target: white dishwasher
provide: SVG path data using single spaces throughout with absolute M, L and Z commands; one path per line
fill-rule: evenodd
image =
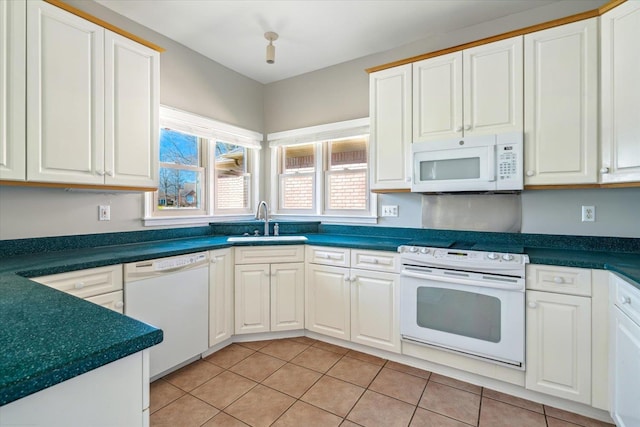
M 208 269 L 209 261 L 207 252 L 124 264 L 124 285 L 125 315 L 129 316 L 163 330 L 164 338 L 160 344 L 150 348 L 150 375 L 152 379 L 178 365 L 198 356 L 208 348 Z

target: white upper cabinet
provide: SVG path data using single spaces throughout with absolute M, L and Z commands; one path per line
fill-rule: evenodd
M 411 110 L 412 64 L 408 64 L 376 72 L 370 74 L 370 150 L 371 190 L 409 189 L 411 176 L 411 145 L 412 119 Z
M 105 35 L 105 184 L 126 186 L 151 187 L 156 185 L 159 129 L 158 117 L 159 99 L 159 56 L 156 51 L 112 32 L 106 30 Z
M 25 167 L 25 114 L 26 64 L 25 60 L 26 50 L 26 1 L 0 0 L 0 180 L 25 180 L 26 176 Z
M 27 5 L 27 159 L 27 180 L 36 181 L 89 184 L 103 184 L 104 177 L 104 28 L 94 24 L 47 3 L 30 1 Z
M 547 185 L 596 183 L 598 179 L 597 167 L 598 157 L 598 24 L 596 17 L 524 35 L 525 86 L 525 185 Z
M 136 187 L 157 187 L 158 150 L 159 53 L 138 43 L 115 34 L 91 22 L 44 2 L 29 1 L 27 12 L 27 181 Z
M 640 97 L 640 51 L 638 45 L 640 38 L 640 1 L 628 1 L 601 15 L 601 160 L 602 158 L 600 181 L 606 183 L 640 181 L 640 107 L 638 101 Z
M 522 36 L 515 37 L 420 61 L 413 63 L 413 142 L 439 140 L 467 136 L 519 131 L 523 129 L 523 76 Z

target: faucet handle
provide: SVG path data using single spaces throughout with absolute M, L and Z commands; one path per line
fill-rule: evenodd
M 254 236 L 259 236 L 259 230 L 255 229 L 257 230 L 254 230 Z
M 278 236 L 279 234 L 279 225 L 280 224 L 276 223 L 274 225 L 274 236 Z

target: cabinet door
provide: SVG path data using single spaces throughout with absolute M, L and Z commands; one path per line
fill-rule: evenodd
M 527 389 L 533 390 L 590 405 L 591 399 L 591 298 L 535 291 L 527 291 L 526 352 L 526 365 L 525 384 Z
M 352 269 L 350 277 L 351 287 L 351 341 L 393 352 L 400 353 L 399 298 L 399 275 L 397 274 Z
M 589 183 L 597 183 L 598 135 L 598 27 L 597 18 L 585 20 L 525 35 L 525 163 L 525 185 L 547 185 Z
M 410 189 L 411 168 L 412 113 L 411 112 L 412 64 L 408 64 L 370 74 L 370 146 L 371 189 L 375 190 L 402 189 Z
M 508 132 L 523 132 L 523 46 L 522 35 L 468 49 L 463 51 L 463 129 L 465 136 L 492 134 Z
M 636 1 L 628 1 L 601 15 L 601 70 L 602 76 L 601 131 L 602 169 L 601 182 L 606 183 L 640 181 L 640 114 L 638 103 L 640 96 L 640 82 L 638 78 L 638 70 L 640 70 L 640 54 L 638 54 L 638 41 L 640 37 L 640 3 Z
M 47 3 L 39 1 L 28 1 L 27 9 L 27 179 L 31 181 L 90 184 L 102 184 L 104 179 L 104 29 L 99 26 Z
M 308 264 L 306 270 L 305 295 L 305 328 L 312 331 L 346 340 L 350 340 L 350 296 L 349 273 L 348 268 Z
M 304 329 L 304 263 L 271 264 L 271 281 L 270 285 L 271 297 L 271 331 Z
M 638 404 L 640 400 L 640 368 L 639 364 L 640 356 L 640 326 L 635 323 L 615 306 L 612 309 L 611 330 L 611 354 L 612 358 L 610 366 L 611 384 L 611 415 L 617 426 L 628 427 L 639 425 L 640 421 L 640 408 Z
M 25 115 L 26 78 L 26 1 L 0 0 L 0 146 L 0 179 L 15 180 L 25 180 L 26 176 L 25 169 L 26 126 Z
M 212 251 L 210 252 L 209 281 L 209 345 L 210 347 L 223 341 L 231 337 L 234 332 L 234 321 L 233 272 L 232 249 L 228 248 Z
M 448 54 L 413 63 L 413 142 L 440 140 L 462 136 L 463 117 L 462 94 L 462 51 Z
M 109 31 L 105 32 L 105 184 L 114 185 L 149 187 L 157 186 L 159 124 L 158 123 L 159 89 L 159 53 L 136 42 Z
M 235 334 L 240 334 L 262 332 L 268 332 L 270 329 L 270 299 L 269 283 L 270 275 L 269 264 L 235 265 Z

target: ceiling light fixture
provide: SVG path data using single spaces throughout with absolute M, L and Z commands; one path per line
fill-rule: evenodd
M 269 64 L 273 64 L 275 61 L 275 46 L 273 45 L 273 41 L 277 40 L 279 36 L 278 35 L 277 33 L 273 32 L 267 32 L 263 35 L 268 41 L 269 39 L 269 43 L 266 48 L 266 62 Z

